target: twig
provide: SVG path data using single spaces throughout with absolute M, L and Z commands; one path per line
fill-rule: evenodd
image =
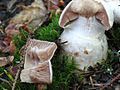
M 104 85 L 102 84 L 93 84 L 94 86 L 101 87 Z
M 90 81 L 93 88 L 94 88 L 94 86 L 93 81 L 91 76 L 89 77 L 90 79 Z
M 14 84 L 13 82 L 12 90 L 16 89 L 15 88 L 16 82 L 20 73 L 21 69 L 22 68 L 19 68 L 15 77 Z
M 16 1 L 17 3 L 17 0 L 12 0 L 8 3 L 7 8 L 8 10 L 12 8 L 11 7 L 15 4 Z
M 5 80 L 7 79 L 0 78 L 0 80 L 6 83 L 8 83 L 12 88 L 12 86 L 9 81 Z
M 109 81 L 111 82 L 107 83 L 104 85 L 103 86 L 101 89 L 102 90 L 106 88 L 108 88 L 109 84 L 110 85 L 117 80 L 120 79 L 120 74 L 119 74 L 111 80 Z

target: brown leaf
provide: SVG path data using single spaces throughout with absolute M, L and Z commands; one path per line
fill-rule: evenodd
M 16 34 L 19 34 L 19 28 L 25 25 L 21 24 L 18 24 L 12 23 L 13 24 L 9 24 L 5 29 L 5 33 L 6 33 L 8 37 L 12 37 Z
M 12 38 L 8 36 L 4 38 L 4 41 L 8 41 L 6 42 L 10 43 Z
M 24 53 L 25 45 L 20 49 L 19 53 L 22 57 Z
M 15 53 L 16 51 L 16 46 L 11 42 L 13 41 L 11 41 L 9 46 L 6 46 L 2 51 L 2 52 L 6 53 L 10 52 L 8 53 Z
M 11 23 L 24 24 L 28 26 L 29 27 L 31 27 L 31 25 L 35 27 L 38 26 L 40 26 L 46 19 L 46 15 L 47 11 L 45 7 L 44 8 L 44 4 L 42 0 L 35 0 L 32 4 L 25 7 L 24 7 L 22 11 L 11 19 L 10 22 Z
M 7 46 L 2 42 L 4 41 L 0 40 L 0 51 L 1 51 Z
M 13 77 L 15 77 L 18 69 L 19 69 L 19 66 L 9 66 L 7 69 L 8 73 Z
M 7 57 L 0 57 L 0 67 L 4 66 L 11 63 L 14 59 L 14 56 L 9 56 Z
M 10 51 L 10 46 L 5 47 L 2 51 L 4 53 L 6 53 Z
M 16 51 L 16 47 L 11 41 L 10 48 L 10 53 L 15 53 Z

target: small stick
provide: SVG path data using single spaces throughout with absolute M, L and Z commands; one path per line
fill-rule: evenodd
M 8 3 L 7 8 L 8 10 L 12 8 L 11 7 L 15 4 L 16 1 L 17 3 L 17 0 L 12 0 Z
M 94 88 L 94 86 L 93 81 L 91 76 L 89 77 L 90 79 L 90 81 L 93 88 Z
M 102 87 L 104 85 L 102 84 L 92 84 L 95 86 Z
M 120 79 L 120 74 L 117 75 L 117 76 L 113 78 L 110 82 L 104 85 L 103 86 L 101 89 L 102 90 L 106 88 L 108 88 L 109 84 L 110 85 L 117 80 Z
M 13 82 L 12 90 L 16 89 L 15 88 L 16 82 L 20 73 L 21 69 L 22 68 L 19 68 L 15 77 L 14 84 Z

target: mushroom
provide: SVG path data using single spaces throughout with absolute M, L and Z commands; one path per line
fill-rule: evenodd
M 105 34 L 104 35 L 105 30 L 109 30 L 113 25 L 114 20 L 114 16 L 115 12 L 117 17 L 117 14 L 115 8 L 116 6 L 111 7 L 111 3 L 113 1 L 115 3 L 117 3 L 117 0 L 110 0 L 111 2 L 109 2 L 106 0 L 72 0 L 66 7 L 63 11 L 60 17 L 59 24 L 64 30 L 59 39 L 61 43 L 65 42 L 67 43 L 61 44 L 62 49 L 63 49 L 62 51 L 70 56 L 71 56 L 75 57 L 76 63 L 77 64 L 79 69 L 84 70 L 88 68 L 89 66 L 93 66 L 98 62 L 100 62 L 107 59 L 107 54 L 108 46 Z M 120 19 L 120 16 L 118 16 L 119 17 Z
M 46 61 L 42 63 L 39 64 L 39 65 L 26 69 L 22 70 L 20 77 L 22 82 L 35 83 L 48 84 L 52 83 L 52 69 L 50 60 Z
M 52 82 L 52 70 L 51 63 L 50 61 L 54 54 L 56 49 L 57 49 L 57 47 L 55 43 L 54 42 L 50 42 L 37 40 L 31 39 L 28 47 L 26 52 L 25 59 L 24 69 L 22 71 L 20 77 L 22 82 L 35 83 L 44 83 L 48 84 Z

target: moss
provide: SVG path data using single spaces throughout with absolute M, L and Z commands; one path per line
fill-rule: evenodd
M 52 21 L 50 18 L 49 23 L 51 20 L 51 24 L 50 22 L 48 26 L 45 25 L 44 27 L 37 29 L 35 33 L 34 34 L 34 38 L 39 40 L 43 40 L 47 41 L 56 42 L 59 36 L 60 36 L 61 28 L 60 28 L 58 23 L 59 17 L 59 15 L 58 15 L 54 17 L 53 16 Z
M 48 90 L 69 90 L 70 86 L 71 88 L 70 83 L 74 82 L 74 77 L 75 79 L 76 75 L 74 72 L 76 70 L 76 66 L 73 58 L 71 61 L 70 58 L 67 56 L 66 55 L 62 56 L 57 55 L 53 57 L 52 61 L 53 75 L 53 83 L 50 85 L 48 85 Z
M 16 49 L 16 53 L 15 51 L 14 56 L 15 58 L 13 63 L 12 61 L 13 65 L 17 65 L 16 61 L 18 61 L 22 60 L 22 57 L 19 52 L 22 47 L 23 46 L 27 43 L 26 42 L 28 36 L 28 32 L 24 30 L 21 30 L 19 35 L 14 35 L 13 40 L 14 45 L 15 43 Z

